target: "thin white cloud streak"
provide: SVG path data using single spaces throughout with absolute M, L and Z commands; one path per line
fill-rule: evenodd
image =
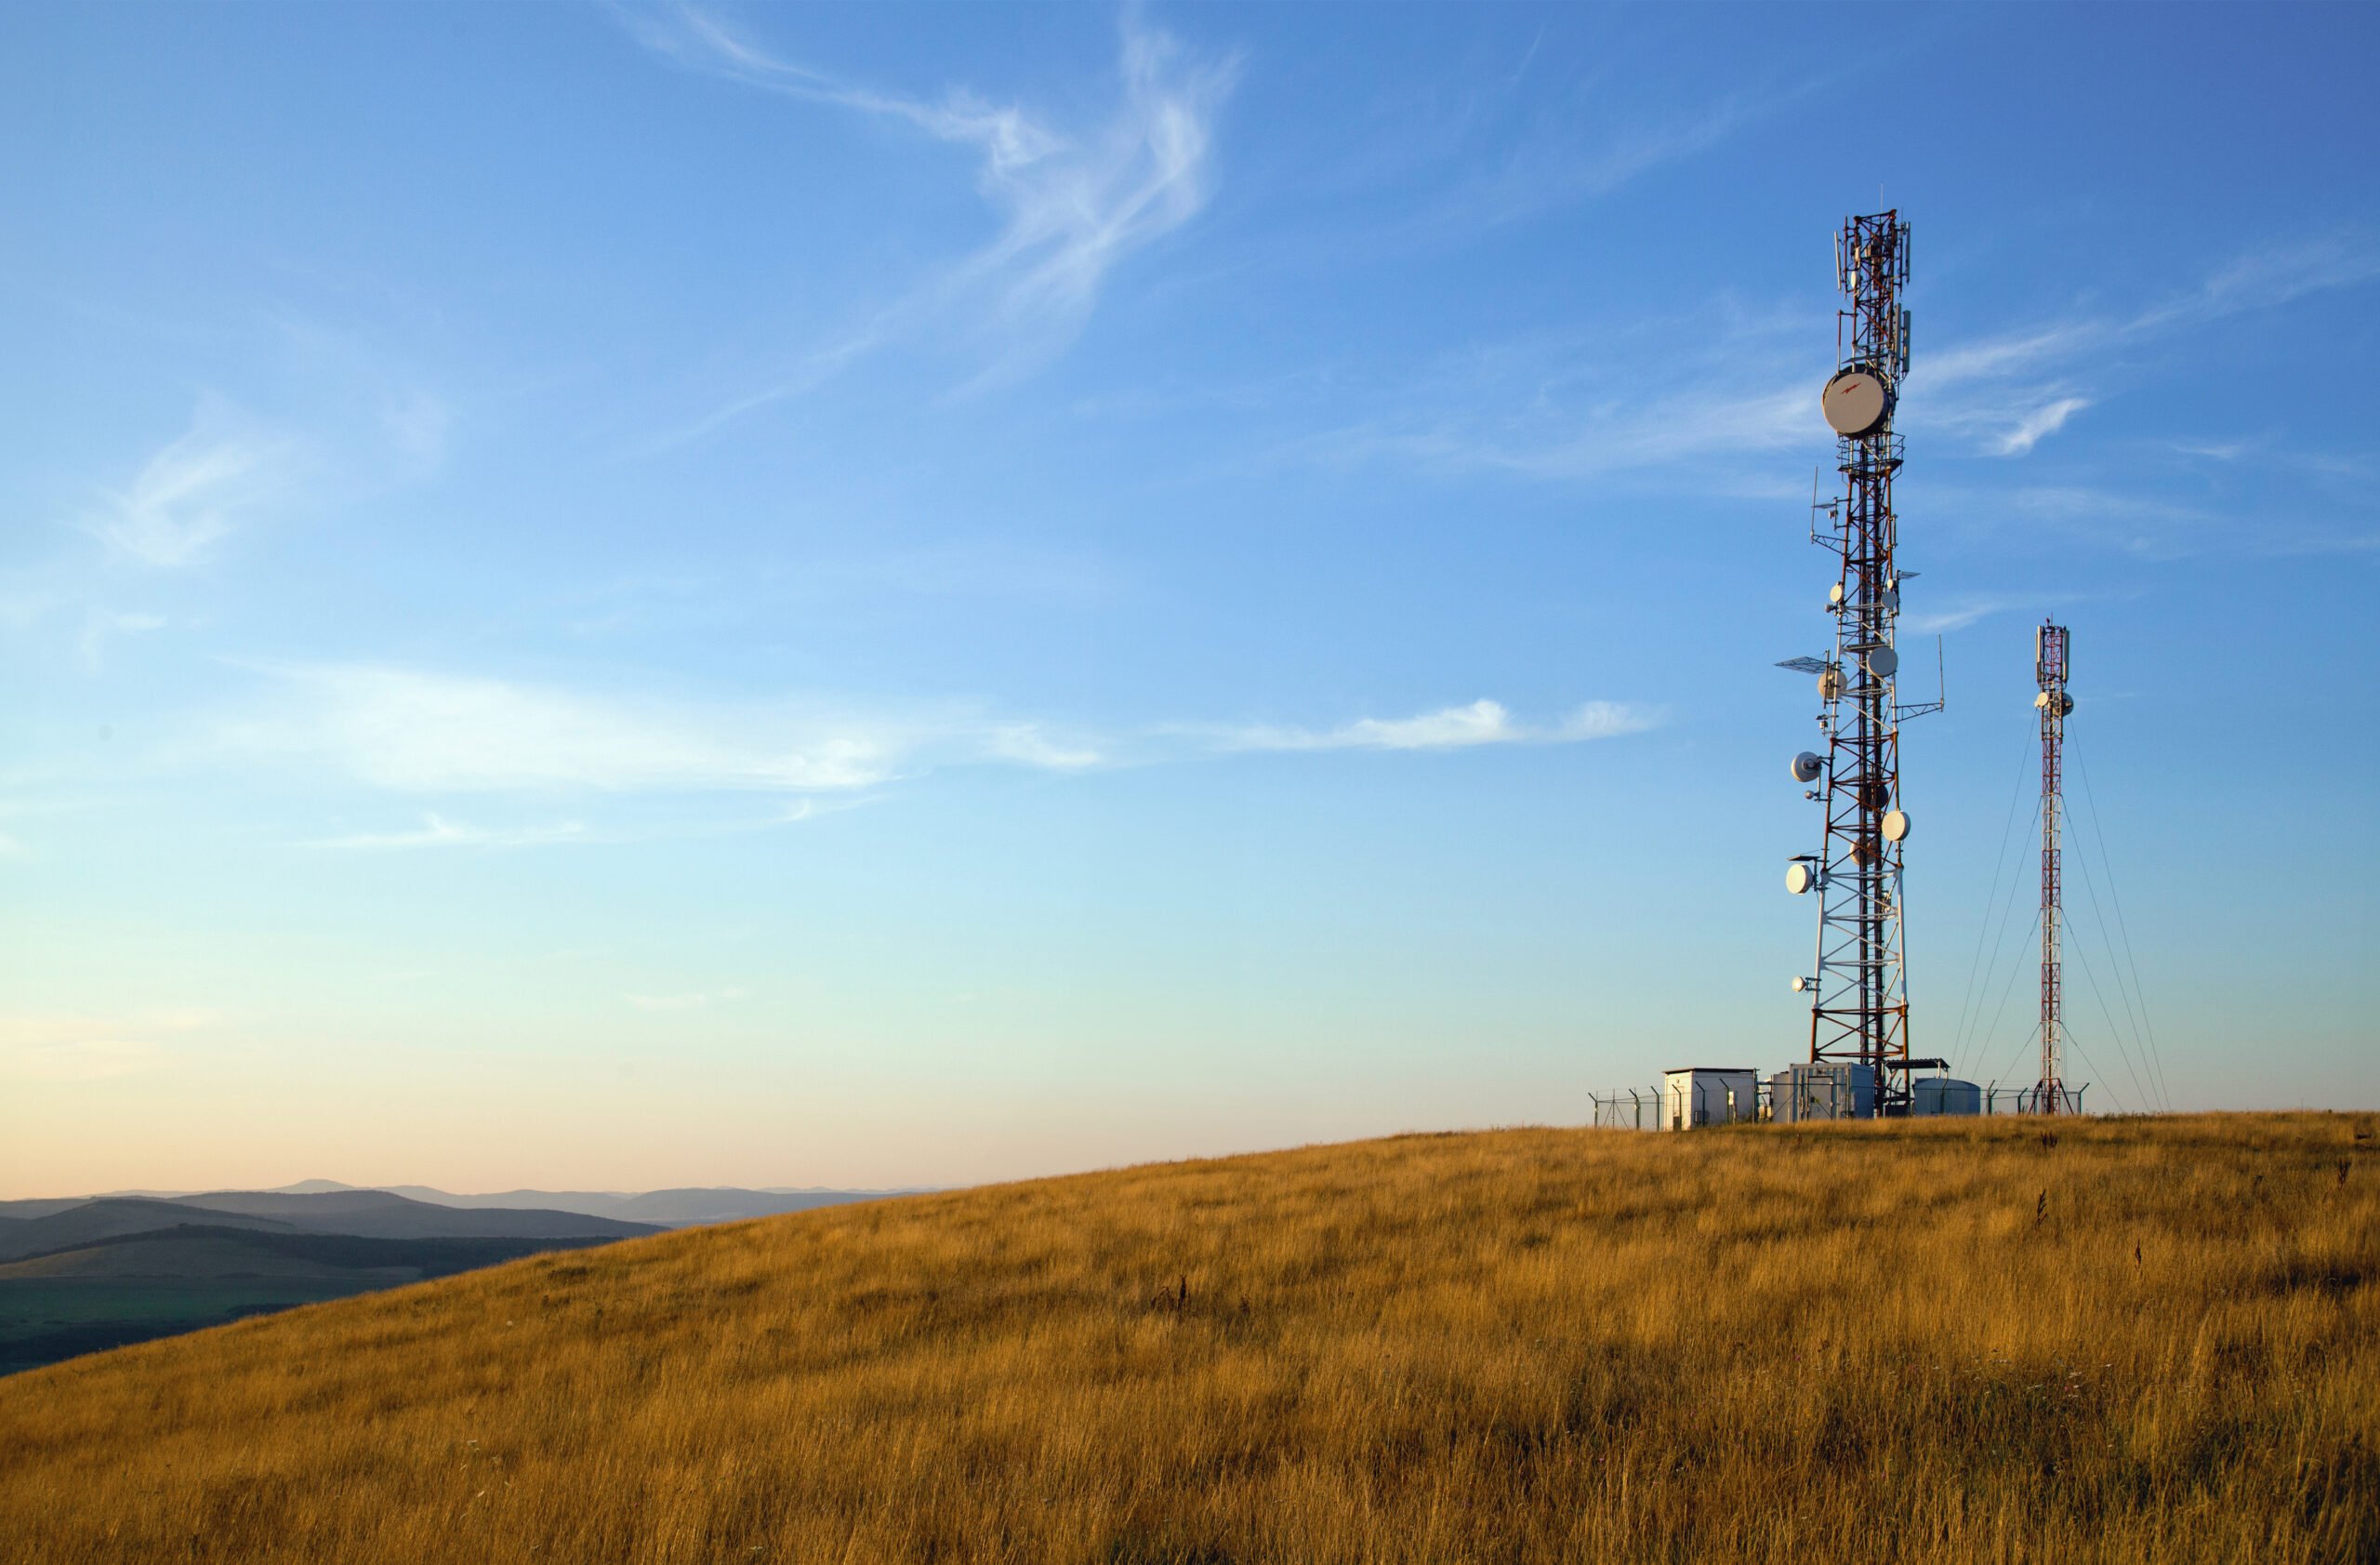
M 1527 219 L 1581 200 L 1607 195 L 1657 168 L 1700 155 L 1749 126 L 1803 99 L 1824 84 L 1817 79 L 1756 100 L 1733 96 L 1663 125 L 1633 126 L 1598 140 L 1570 126 L 1528 138 L 1514 150 L 1491 174 L 1464 182 L 1429 209 L 1419 224 L 1426 230 L 1468 240 L 1488 230 Z
M 1437 750 L 1465 749 L 1487 745 L 1567 743 L 1618 736 L 1657 726 L 1659 715 L 1641 707 L 1601 701 L 1586 703 L 1559 724 L 1537 728 L 1516 722 L 1502 704 L 1484 698 L 1470 704 L 1398 719 L 1362 719 L 1335 729 L 1319 731 L 1261 725 L 1228 731 L 1219 736 L 1220 748 L 1229 750 L 1311 751 L 1345 749 Z
M 114 637 L 142 634 L 165 628 L 169 621 L 164 616 L 143 612 L 115 612 L 94 606 L 86 613 L 85 627 L 77 647 L 86 671 L 97 672 L 103 664 L 108 643 Z
M 769 830 L 807 820 L 829 809 L 813 798 L 801 798 L 766 814 L 725 818 L 675 819 L 623 818 L 597 828 L 575 819 L 511 827 L 484 827 L 436 813 L 424 812 L 420 828 L 396 831 L 355 833 L 300 842 L 297 846 L 333 851 L 372 853 L 451 849 L 498 851 L 530 848 L 612 845 L 664 840 L 681 841 Z
M 2177 331 L 2192 329 L 2235 314 L 2277 308 L 2315 293 L 2360 285 L 2380 276 L 2380 247 L 2365 236 L 2334 237 L 2269 248 L 2236 259 L 2214 271 L 2200 285 L 2123 317 L 2079 317 L 1915 355 L 1904 399 L 1910 427 L 1944 429 L 1966 436 L 1999 456 L 2022 456 L 2097 399 L 2079 392 L 2070 381 L 2094 355 L 2105 356 Z
M 1930 613 L 1911 613 L 1904 621 L 1909 630 L 1918 634 L 1941 634 L 1964 629 L 1987 617 L 2016 607 L 2038 606 L 2047 600 L 2036 598 L 2019 602 L 2006 599 L 1969 599 L 1953 607 Z
M 1999 438 L 1996 450 L 2003 456 L 2019 456 L 2030 452 L 2042 438 L 2062 428 L 2071 415 L 2091 405 L 2088 398 L 2066 397 L 2036 409 L 2023 418 L 2013 430 Z
M 490 829 L 472 826 L 432 813 L 424 813 L 422 826 L 416 830 L 385 833 L 365 833 L 322 840 L 310 845 L 329 848 L 371 851 L 390 851 L 449 847 L 517 847 L 588 842 L 592 840 L 585 824 L 575 821 L 513 829 Z
M 82 524 L 117 558 L 152 569 L 170 570 L 192 564 L 236 528 L 244 514 L 285 490 L 291 481 L 296 444 L 286 437 L 240 418 L 217 400 L 203 400 L 187 431 L 152 455 L 123 491 L 103 493 L 103 509 Z
M 214 745 L 233 754 L 313 757 L 372 787 L 414 793 L 664 792 L 850 792 L 941 764 L 998 763 L 1064 771 L 1100 764 L 1104 757 L 1095 746 L 1033 723 L 942 712 L 885 715 L 810 710 L 792 705 L 641 702 L 505 681 L 377 665 L 257 665 L 278 687 L 261 708 L 220 724 Z M 436 845 L 458 829 L 447 822 L 384 845 Z
M 516 848 L 611 842 L 772 828 L 866 800 L 884 785 L 952 766 L 1002 765 L 1061 773 L 1179 761 L 1191 753 L 1320 750 L 1442 751 L 1490 745 L 1575 743 L 1640 732 L 1662 722 L 1659 710 L 1619 702 L 1589 701 L 1557 722 L 1532 725 L 1489 698 L 1407 717 L 1357 719 L 1334 729 L 1168 725 L 1119 736 L 1069 733 L 1038 723 L 987 719 L 950 709 L 876 715 L 779 704 L 638 703 L 496 680 L 371 665 L 258 666 L 274 686 L 258 708 L 215 726 L 208 748 L 238 763 L 309 761 L 366 787 L 398 794 L 494 796 L 793 794 L 766 818 L 730 821 L 634 818 L 595 827 L 577 817 L 488 827 L 443 810 L 423 812 L 416 826 L 314 839 L 298 846 L 361 852 Z
M 2176 325 L 2193 325 L 2250 311 L 2280 307 L 2313 293 L 2357 285 L 2380 277 L 2380 247 L 2369 234 L 2337 235 L 2269 247 L 2240 258 L 2215 272 L 2198 289 L 2147 311 L 2129 325 L 2128 331 L 2143 332 Z
M 1003 217 L 998 235 L 842 338 L 810 354 L 781 382 L 734 401 L 688 432 L 699 432 L 766 403 L 815 388 L 856 357 L 950 322 L 991 344 L 996 361 L 978 381 L 1015 373 L 1063 349 L 1078 335 L 1115 266 L 1191 220 L 1207 206 L 1214 187 L 1213 121 L 1236 79 L 1237 61 L 1195 60 L 1170 35 L 1144 28 L 1126 11 L 1119 54 L 1120 99 L 1104 126 L 1071 134 L 1025 106 L 996 106 L 960 89 L 933 103 L 848 85 L 809 67 L 777 59 L 696 8 L 632 17 L 631 27 L 641 42 L 677 62 L 808 101 L 902 120 L 945 142 L 972 149 L 979 158 L 977 188 Z
M 1712 459 L 1820 450 L 1831 441 L 1818 416 L 1817 389 L 1829 366 L 1793 350 L 1807 322 L 1742 319 L 1719 311 L 1715 325 L 1672 320 L 1654 334 L 1618 329 L 1601 340 L 1525 339 L 1456 356 L 1416 377 L 1398 408 L 1288 444 L 1287 456 L 1328 464 L 1390 459 L 1430 471 L 1500 471 L 1563 481 L 1698 464 L 1699 480 L 1726 479 Z M 2128 316 L 2070 320 L 1926 351 L 1922 342 L 1900 402 L 1902 429 L 1947 431 L 1987 454 L 2021 458 L 2105 398 L 2075 380 L 2119 348 L 2380 275 L 2380 248 L 2340 240 L 2278 249 L 2226 264 L 2199 287 Z M 1652 365 L 1637 344 L 1651 338 L 1696 346 L 1686 354 L 1670 348 Z M 1649 400 L 1633 389 L 1647 383 L 1674 389 Z
M 1823 444 L 1816 393 L 1818 367 L 1797 376 L 1781 364 L 1772 326 L 1731 328 L 1712 346 L 1704 383 L 1650 400 L 1633 391 L 1646 379 L 1629 360 L 1593 363 L 1575 343 L 1549 350 L 1518 344 L 1482 380 L 1430 397 L 1443 411 L 1385 416 L 1320 434 L 1290 446 L 1290 455 L 1334 465 L 1385 458 L 1444 472 L 1502 471 L 1543 479 L 1567 480 L 1646 470 L 1703 457 L 1816 450 Z M 1467 393 L 1475 404 L 1501 394 L 1511 409 L 1501 415 L 1445 410 L 1452 396 Z M 1674 362 L 1664 372 L 1674 379 L 1682 367 Z

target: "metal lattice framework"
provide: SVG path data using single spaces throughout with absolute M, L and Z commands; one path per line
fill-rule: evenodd
M 1903 461 L 1903 443 L 1892 429 L 1892 407 L 1908 367 L 1909 316 L 1901 302 L 1909 278 L 1909 226 L 1891 212 L 1848 219 L 1838 236 L 1838 285 L 1848 304 L 1839 313 L 1837 386 L 1847 372 L 1861 372 L 1881 385 L 1884 414 L 1872 429 L 1837 438 L 1843 494 L 1816 507 L 1812 537 L 1840 557 L 1838 582 L 1831 599 L 1836 623 L 1835 650 L 1819 677 L 1826 749 L 1825 838 L 1816 868 L 1820 908 L 1809 1050 L 1812 1063 L 1854 1063 L 1872 1068 L 1877 1112 L 1900 1113 L 1909 1102 L 1910 1036 L 1902 924 L 1902 841 L 1908 817 L 1895 815 L 1898 800 L 1899 724 L 1941 704 L 1897 704 L 1896 624 L 1900 601 L 1893 481 Z
M 2062 1080 L 2063 1027 L 2061 839 L 2063 729 L 2074 704 L 2066 688 L 2069 672 L 2069 630 L 2046 620 L 2037 630 L 2037 699 L 2042 729 L 2042 892 L 2041 1075 L 2026 1107 L 2032 1112 L 2054 1114 L 2068 1110 L 2068 1094 Z

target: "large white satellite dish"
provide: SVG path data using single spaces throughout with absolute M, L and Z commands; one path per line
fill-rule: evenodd
M 1893 400 L 1889 387 L 1880 376 L 1863 366 L 1842 370 L 1828 382 L 1822 393 L 1822 410 L 1829 425 L 1839 434 L 1852 439 L 1865 436 L 1883 424 L 1890 413 Z
M 1881 825 L 1883 835 L 1890 842 L 1898 842 L 1907 839 L 1911 827 L 1910 817 L 1904 811 L 1893 810 L 1884 816 Z
M 1816 780 L 1822 773 L 1823 763 L 1821 758 L 1813 752 L 1805 750 L 1797 754 L 1792 760 L 1791 769 L 1794 781 L 1805 784 Z
M 1897 668 L 1897 652 L 1888 646 L 1875 648 L 1867 653 L 1865 659 L 1866 665 L 1871 674 L 1877 679 L 1888 679 L 1896 674 Z
M 1807 863 L 1797 862 L 1789 865 L 1786 877 L 1786 882 L 1789 892 L 1794 895 L 1805 894 L 1816 884 L 1818 877 L 1815 869 Z

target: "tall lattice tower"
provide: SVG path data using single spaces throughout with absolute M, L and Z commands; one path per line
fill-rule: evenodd
M 2043 825 L 2041 929 L 2043 944 L 2041 995 L 2041 1078 L 2030 1094 L 2032 1111 L 2052 1114 L 2067 1111 L 2068 1097 L 2062 1079 L 2063 1006 L 2061 959 L 2062 893 L 2061 881 L 2062 749 L 2065 721 L 2075 706 L 2066 687 L 2069 670 L 2069 630 L 2045 620 L 2037 630 L 2037 708 L 2040 713 L 2043 749 L 2041 813 Z
M 1825 833 L 1822 852 L 1792 860 L 1787 883 L 1796 893 L 1818 892 L 1820 911 L 1816 973 L 1794 986 L 1812 990 L 1811 1063 L 1850 1063 L 1871 1067 L 1878 1113 L 1902 1112 L 1908 1104 L 1909 1027 L 1902 924 L 1902 853 L 1911 822 L 1899 804 L 1899 724 L 1941 704 L 1897 701 L 1896 626 L 1900 599 L 1893 485 L 1904 451 L 1892 424 L 1898 391 L 1909 366 L 1909 313 L 1901 301 L 1909 278 L 1909 226 L 1889 211 L 1847 219 L 1837 239 L 1838 286 L 1847 301 L 1838 319 L 1838 368 L 1821 393 L 1824 417 L 1836 434 L 1842 493 L 1814 507 L 1812 538 L 1835 553 L 1840 566 L 1828 603 L 1835 623 L 1835 650 L 1826 658 L 1797 658 L 1781 665 L 1818 674 L 1824 755 L 1807 750 L 1795 758 L 1793 775 L 1804 783 L 1824 780 Z

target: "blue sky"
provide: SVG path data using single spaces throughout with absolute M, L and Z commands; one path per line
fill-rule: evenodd
M 1827 557 L 1805 536 L 1833 338 L 1831 232 L 1882 200 L 1913 223 L 1914 371 L 1901 407 L 1905 648 L 1940 635 L 1950 707 L 1906 735 L 1913 1040 L 1979 1081 L 2025 1079 L 2032 624 L 2054 613 L 2074 630 L 2073 755 L 2090 784 L 2099 966 L 2069 1002 L 2094 1107 L 2373 1103 L 2376 563 L 2380 563 L 2380 192 L 2368 7 L 728 7 L 122 6 L 0 12 L 1 362 L 0 703 L 0 1182 L 10 1195 L 344 1179 L 469 1187 L 951 1184 L 1420 1127 L 1584 1120 L 1588 1094 L 1684 1061 L 1780 1067 L 1805 1050 L 1810 909 L 1780 880 L 1818 828 L 1785 763 L 1815 735 L 1809 682 L 1770 665 L 1827 644 Z

